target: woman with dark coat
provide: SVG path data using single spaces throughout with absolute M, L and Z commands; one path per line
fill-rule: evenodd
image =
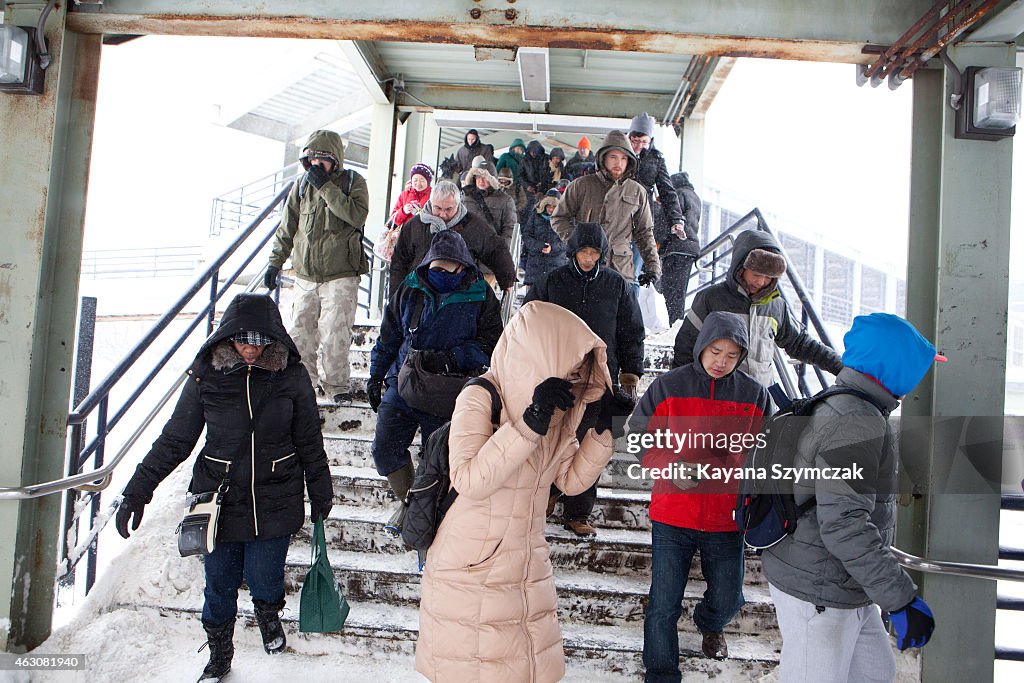
M 238 590 L 244 578 L 248 585 L 267 654 L 283 652 L 286 638 L 278 616 L 284 605 L 284 567 L 290 536 L 301 528 L 305 519 L 303 485 L 309 494 L 312 519 L 326 518 L 332 506 L 332 484 L 321 433 L 319 413 L 310 380 L 272 298 L 243 292 L 230 303 L 217 329 L 199 350 L 171 418 L 125 488 L 115 523 L 118 532 L 127 539 L 129 519 L 136 530 L 157 486 L 191 454 L 205 426 L 206 440 L 196 459 L 188 492 L 195 494 L 220 490 L 223 495 L 214 551 L 204 557 L 206 584 L 202 620 L 210 648 L 210 660 L 199 681 L 217 681 L 230 670 Z
M 557 268 L 567 263 L 566 244 L 558 235 L 550 225 L 550 216 L 557 206 L 560 196 L 557 190 L 549 190 L 545 197 L 540 200 L 522 231 L 522 250 L 525 258 L 524 269 L 525 273 L 524 280 L 525 285 L 531 285 Z
M 519 178 L 527 197 L 527 206 L 523 211 L 520 222 L 524 225 L 529 217 L 529 213 L 538 201 L 551 186 L 551 174 L 549 166 L 549 158 L 542 145 L 539 141 L 533 140 L 528 144 L 525 158 L 520 162 L 519 171 Z

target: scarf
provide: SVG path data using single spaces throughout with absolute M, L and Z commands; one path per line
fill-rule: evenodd
M 451 221 L 446 222 L 441 218 L 432 214 L 432 206 L 429 201 L 419 215 L 420 219 L 429 227 L 431 235 L 436 234 L 444 230 L 451 229 L 462 220 L 466 217 L 467 210 L 464 204 L 460 204 L 458 209 Z

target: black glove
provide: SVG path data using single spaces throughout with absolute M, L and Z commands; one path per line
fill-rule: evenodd
M 935 622 L 931 611 L 927 604 L 919 597 L 915 597 L 909 604 L 898 610 L 889 613 L 889 619 L 897 638 L 897 648 L 903 650 L 912 647 L 922 647 L 928 642 L 935 628 Z
M 125 494 L 117 511 L 115 519 L 115 527 L 119 534 L 125 539 L 129 538 L 128 525 L 129 519 L 134 517 L 132 524 L 132 531 L 137 530 L 142 520 L 145 503 L 137 497 L 130 494 Z
M 310 517 L 312 522 L 315 522 L 319 519 L 326 520 L 333 506 L 332 500 L 317 501 L 319 500 L 310 500 Z
M 329 174 L 319 165 L 311 165 L 306 174 L 307 180 L 318 189 L 328 182 L 329 178 Z
M 370 377 L 367 382 L 366 389 L 369 403 L 372 410 L 376 413 L 381 403 L 382 399 L 383 378 L 378 378 Z
M 571 392 L 571 383 L 561 378 L 551 377 L 538 384 L 534 391 L 532 404 L 525 410 L 523 415 L 524 421 L 530 429 L 542 436 L 546 435 L 548 428 L 555 409 L 567 410 L 573 406 L 575 399 Z
M 658 281 L 659 277 L 656 275 L 645 270 L 640 275 L 638 278 L 638 283 L 640 286 L 653 285 Z
M 272 291 L 278 287 L 278 279 L 281 269 L 272 265 L 268 265 L 266 272 L 265 271 L 264 283 L 267 289 Z
M 433 374 L 445 374 L 454 372 L 457 368 L 452 352 L 441 350 L 426 350 L 420 352 L 423 370 Z
M 599 413 L 594 427 L 596 432 L 600 433 L 611 429 L 613 438 L 619 438 L 625 434 L 625 420 L 621 419 L 630 415 L 636 404 L 622 388 L 616 387 L 614 391 L 606 391 L 601 400 Z

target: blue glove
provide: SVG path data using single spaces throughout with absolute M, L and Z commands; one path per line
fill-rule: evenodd
M 910 603 L 901 609 L 889 613 L 890 622 L 897 637 L 897 647 L 901 651 L 911 647 L 923 647 L 929 640 L 935 628 L 935 622 L 931 611 L 927 604 L 919 597 L 915 597 Z

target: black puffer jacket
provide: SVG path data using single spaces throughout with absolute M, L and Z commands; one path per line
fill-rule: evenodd
M 676 191 L 669 175 L 664 157 L 661 152 L 654 148 L 653 144 L 649 147 L 642 150 L 638 156 L 639 164 L 633 178 L 646 188 L 653 206 L 654 192 L 656 188 L 666 223 L 670 227 L 674 224 L 682 222 L 682 213 Z M 657 224 L 654 230 L 658 230 Z
M 543 194 L 551 187 L 552 183 L 549 165 L 549 157 L 540 142 L 535 140 L 528 143 L 526 156 L 520 162 L 519 172 L 520 182 L 528 194 Z
M 694 257 L 700 254 L 700 224 L 702 209 L 702 202 L 696 193 L 687 173 L 682 172 L 671 175 L 671 180 L 675 190 L 684 221 L 686 236 L 685 240 L 671 232 L 671 223 L 663 222 L 659 225 L 656 220 L 655 229 L 655 237 L 659 246 L 659 254 L 663 257 L 673 254 L 683 254 Z
M 619 273 L 600 263 L 589 272 L 582 272 L 572 255 L 584 247 L 592 247 L 606 254 L 609 247 L 608 241 L 600 225 L 593 223 L 580 223 L 568 240 L 569 263 L 556 269 L 536 282 L 525 297 L 524 303 L 537 300 L 556 304 L 571 311 L 581 318 L 607 345 L 607 361 L 612 381 L 617 384 L 619 370 L 641 376 L 643 372 L 645 330 L 640 309 L 630 283 Z
M 158 484 L 191 454 L 205 426 L 207 439 L 195 462 L 189 490 L 194 493 L 213 491 L 227 478 L 229 487 L 224 497 L 217 537 L 218 542 L 241 542 L 286 536 L 298 530 L 305 520 L 303 482 L 312 501 L 331 501 L 332 485 L 320 427 L 320 419 L 311 383 L 273 300 L 264 295 L 240 294 L 229 305 L 219 327 L 198 352 L 173 413 L 153 447 L 137 468 L 124 493 L 149 503 Z M 247 366 L 228 339 L 241 331 L 258 331 L 277 340 L 265 349 L 256 366 Z

